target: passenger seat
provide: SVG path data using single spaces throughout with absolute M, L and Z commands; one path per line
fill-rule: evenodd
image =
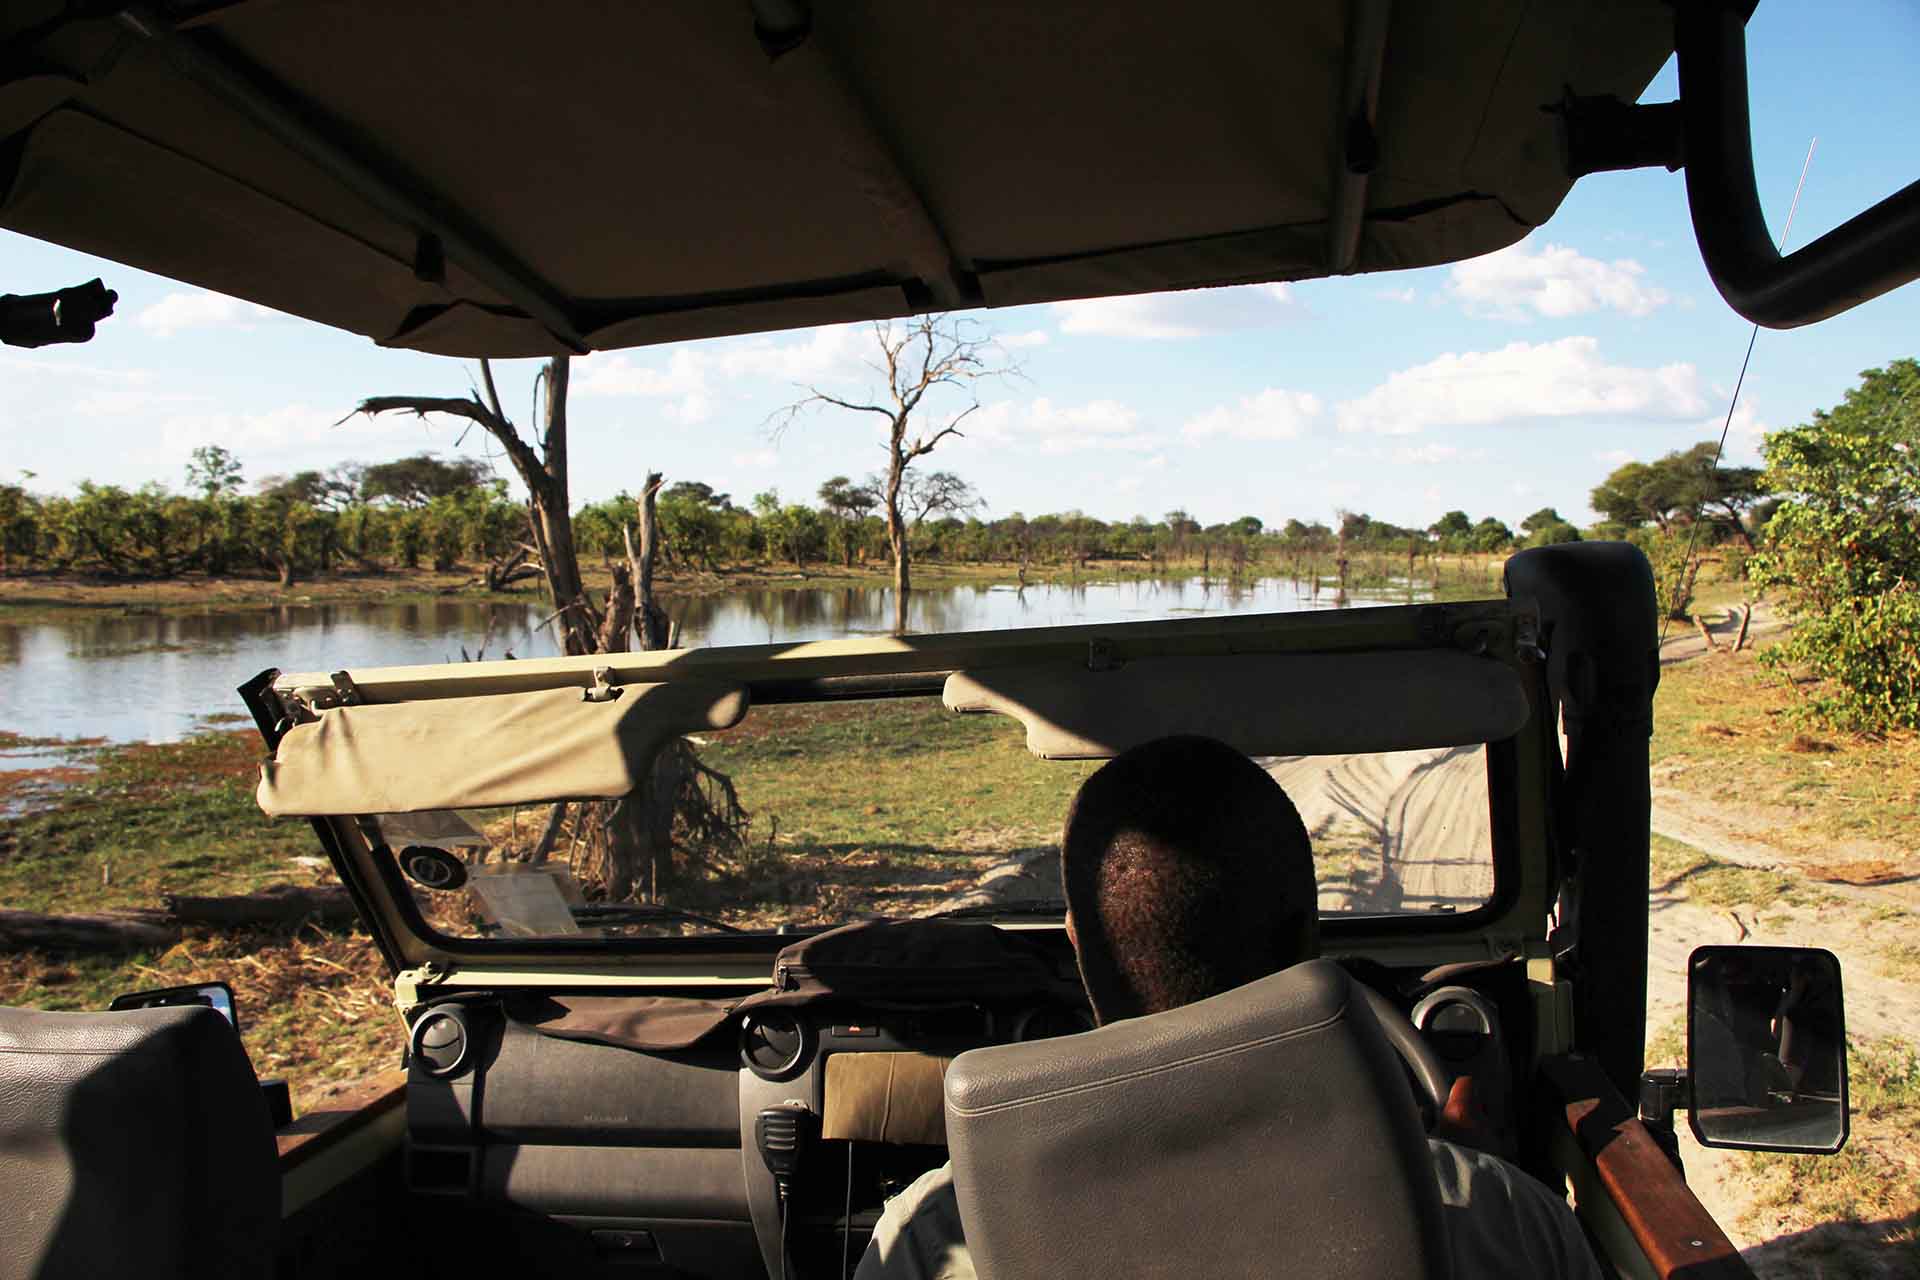
M 199 1006 L 72 1014 L 0 1007 L 0 1183 L 7 1203 L 0 1215 L 0 1280 L 53 1280 L 64 1277 L 265 1277 L 271 1275 L 281 1212 L 278 1160 L 267 1102 L 234 1028 L 217 1011 Z

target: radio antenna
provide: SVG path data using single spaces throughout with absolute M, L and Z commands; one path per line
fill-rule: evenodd
M 1761 326 L 1756 322 L 1752 328 L 1737 380 L 1733 390 L 1708 474 L 1710 478 L 1717 473 Z M 1778 245 L 1778 251 L 1784 254 L 1790 235 L 1791 227 L 1817 145 L 1816 136 L 1811 138 Z M 1700 521 L 1697 516 L 1689 525 L 1688 543 L 1680 567 L 1680 582 L 1686 582 L 1692 565 Z M 1675 600 L 1671 598 L 1663 603 L 1663 616 L 1657 650 L 1663 650 L 1673 613 Z

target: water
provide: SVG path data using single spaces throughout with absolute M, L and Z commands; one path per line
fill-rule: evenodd
M 547 656 L 557 652 L 543 606 L 442 600 L 416 603 L 319 604 L 197 615 L 85 615 L 24 624 L 0 623 L 0 729 L 30 737 L 101 738 L 111 741 L 175 741 L 204 725 L 209 716 L 244 712 L 234 688 L 267 667 L 308 671 L 454 661 L 484 645 L 488 658 Z M 1027 586 L 982 584 L 914 590 L 909 600 L 908 629 L 919 634 L 1333 607 L 1335 592 L 1277 577 L 1233 585 L 1195 578 Z M 890 633 L 893 615 L 892 591 L 884 588 L 795 586 L 663 601 L 689 647 L 783 642 Z M 1423 586 L 1349 598 L 1351 604 L 1406 603 L 1430 598 Z M 43 764 L 33 752 L 0 753 L 0 770 Z

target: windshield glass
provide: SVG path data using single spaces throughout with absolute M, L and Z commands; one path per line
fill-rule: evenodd
M 1021 725 L 998 715 L 956 715 L 931 698 L 758 707 L 735 729 L 696 740 L 698 766 L 690 772 L 672 756 L 654 782 L 677 788 L 679 814 L 671 840 L 654 840 L 645 811 L 623 816 L 603 805 L 536 806 L 377 818 L 431 924 L 452 936 L 489 940 L 545 936 L 642 937 L 825 926 L 859 919 L 940 914 L 1058 919 L 1060 910 L 1059 835 L 1069 799 L 1098 762 L 1045 762 L 1028 754 Z M 1485 748 L 1477 747 L 1261 759 L 1298 806 L 1313 839 L 1322 915 L 1464 912 L 1487 902 L 1494 890 Z

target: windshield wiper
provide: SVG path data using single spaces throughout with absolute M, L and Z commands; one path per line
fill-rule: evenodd
M 657 904 L 591 904 L 571 908 L 576 922 L 598 924 L 647 923 L 665 921 L 676 921 L 698 924 L 718 931 L 741 934 L 748 931 L 720 921 L 676 908 Z
M 1003 903 L 984 903 L 934 913 L 930 918 L 974 918 L 1000 916 L 1054 915 L 1064 913 L 1067 905 L 1063 899 L 1053 898 L 1041 898 Z

